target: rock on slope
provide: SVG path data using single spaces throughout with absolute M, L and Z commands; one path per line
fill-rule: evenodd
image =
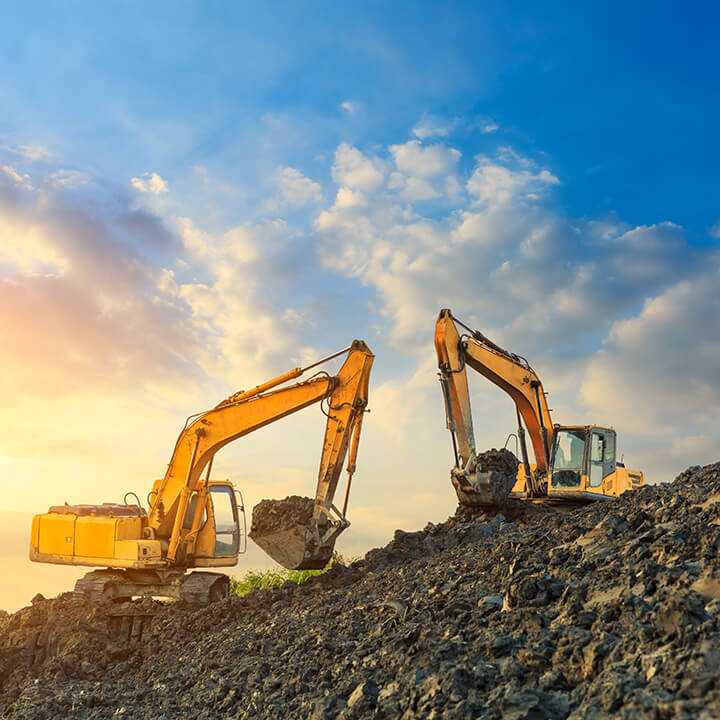
M 69 594 L 39 602 L 0 621 L 0 718 L 406 718 L 711 718 L 720 716 L 720 568 L 720 463 L 688 470 L 667 486 L 647 486 L 612 503 L 599 503 L 561 516 L 510 504 L 504 515 L 474 515 L 465 509 L 446 522 L 414 533 L 397 532 L 392 542 L 348 568 L 338 567 L 302 586 L 287 584 L 196 610 L 146 601 L 112 608 L 92 608 Z

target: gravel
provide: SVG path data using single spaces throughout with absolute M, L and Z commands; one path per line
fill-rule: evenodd
M 33 605 L 0 620 L 0 717 L 17 719 L 68 718 L 313 718 L 515 718 L 712 718 L 720 716 L 720 567 L 720 465 L 689 468 L 671 484 L 644 487 L 613 502 L 597 503 L 563 515 L 516 502 L 495 513 L 463 508 L 444 523 L 430 524 L 418 532 L 397 531 L 391 542 L 347 568 L 340 565 L 300 586 L 293 583 L 232 598 L 199 610 L 147 601 L 93 607 L 68 593 L 52 600 L 38 599 Z

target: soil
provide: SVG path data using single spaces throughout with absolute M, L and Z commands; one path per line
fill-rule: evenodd
M 234 718 L 403 718 L 641 718 L 710 718 L 720 717 L 720 465 L 690 468 L 670 484 L 644 487 L 613 502 L 597 503 L 562 514 L 511 502 L 500 511 L 460 508 L 453 517 L 415 532 L 397 531 L 387 546 L 372 551 L 349 567 L 338 566 L 300 586 L 291 583 L 218 602 L 200 610 L 148 601 L 94 607 L 69 593 L 48 601 L 38 596 L 33 605 L 0 619 L 0 717 L 22 720 L 50 718 L 227 719 Z
M 478 459 L 478 464 L 480 472 L 487 472 L 496 471 L 513 479 L 513 484 L 517 475 L 519 462 L 516 456 L 510 451 L 506 449 L 502 449 L 498 450 L 494 448 L 477 455 Z
M 308 525 L 313 515 L 314 501 L 310 498 L 298 496 L 290 496 L 282 500 L 263 500 L 253 507 L 251 529 L 249 535 L 251 539 L 256 535 L 291 529 L 298 525 Z

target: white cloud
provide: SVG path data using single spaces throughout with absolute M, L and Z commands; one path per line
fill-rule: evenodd
M 694 430 L 717 428 L 720 424 L 720 307 L 720 257 L 706 258 L 705 268 L 645 302 L 642 311 L 634 317 L 617 321 L 611 329 L 605 347 L 594 356 L 589 365 L 582 389 L 583 398 L 590 407 L 607 417 L 611 409 L 621 412 L 628 423 L 649 432 L 667 432 L 676 428 L 681 417 L 686 418 L 685 425 Z
M 408 175 L 424 178 L 431 178 L 441 175 L 445 175 L 455 172 L 461 154 L 458 150 L 438 144 L 423 147 L 418 140 L 412 140 L 402 145 L 391 145 L 389 149 L 393 157 L 396 166 L 398 170 Z
M 487 134 L 495 132 L 500 128 L 499 124 L 489 120 L 481 122 L 480 129 L 483 134 Z
M 52 157 L 52 153 L 44 147 L 39 145 L 20 145 L 18 146 L 6 146 L 5 149 L 14 154 L 19 155 L 31 161 L 45 160 Z
M 338 185 L 365 191 L 371 191 L 377 189 L 385 180 L 385 171 L 382 163 L 375 158 L 367 157 L 357 149 L 343 142 L 336 150 L 332 171 L 334 179 Z
M 500 206 L 521 200 L 537 200 L 545 193 L 548 187 L 559 183 L 558 178 L 545 169 L 536 172 L 523 166 L 527 166 L 528 162 L 525 158 L 521 158 L 513 151 L 506 150 L 504 154 L 499 155 L 495 160 L 484 156 L 478 156 L 476 168 L 467 183 L 468 192 L 475 196 L 478 202 L 490 206 Z
M 456 128 L 459 123 L 459 118 L 448 119 L 428 114 L 424 114 L 420 121 L 414 127 L 412 131 L 415 136 L 422 140 L 435 136 L 442 137 L 447 137 Z
M 21 174 L 11 166 L 7 165 L 1 165 L 0 169 L 13 183 L 17 187 L 26 191 L 30 191 L 34 189 L 30 176 L 26 173 Z
M 305 176 L 297 169 L 290 167 L 285 167 L 277 175 L 276 181 L 279 192 L 278 203 L 291 206 L 301 207 L 311 203 L 319 202 L 322 198 L 322 191 L 320 185 Z
M 391 176 L 388 190 L 367 194 L 339 192 L 334 205 L 318 214 L 315 227 L 322 235 L 321 257 L 328 267 L 359 278 L 377 290 L 382 314 L 390 321 L 390 336 L 396 346 L 424 348 L 431 321 L 440 307 L 466 308 L 483 328 L 494 329 L 509 342 L 519 342 L 521 352 L 553 343 L 569 351 L 578 343 L 593 338 L 597 346 L 615 319 L 630 311 L 651 292 L 667 287 L 679 273 L 696 267 L 698 258 L 687 247 L 680 230 L 670 223 L 627 229 L 620 224 L 573 222 L 544 208 L 543 193 L 559 182 L 548 169 L 534 167 L 532 162 L 508 150 L 493 160 L 481 156 L 468 184 L 482 204 L 457 198 L 443 218 L 425 217 L 397 203 L 393 190 L 395 178 Z M 393 156 L 402 158 L 402 168 L 428 175 L 450 170 L 455 158 L 446 148 L 429 162 L 421 147 L 394 146 Z M 432 192 L 443 192 L 441 185 L 435 185 Z
M 137 177 L 133 177 L 130 181 L 131 185 L 137 190 L 142 193 L 150 193 L 155 195 L 159 195 L 168 192 L 167 182 L 158 174 L 154 172 L 152 173 L 144 173 Z
M 720 240 L 720 220 L 717 221 L 709 230 L 709 232 L 710 236 L 716 239 Z
M 163 286 L 186 303 L 195 322 L 212 336 L 212 355 L 206 360 L 205 369 L 212 377 L 230 382 L 260 382 L 264 373 L 284 371 L 291 360 L 297 365 L 315 353 L 298 335 L 302 327 L 301 314 L 292 304 L 287 276 L 280 278 L 286 272 L 292 277 L 293 269 L 285 269 L 291 255 L 288 249 L 293 240 L 292 233 L 283 220 L 268 221 L 258 225 L 247 224 L 231 228 L 222 233 L 212 234 L 198 227 L 189 218 L 177 218 L 176 222 L 187 253 L 186 258 L 197 272 L 203 272 L 203 279 L 179 280 L 176 273 L 164 273 L 161 278 Z
M 399 192 L 403 198 L 411 202 L 417 202 L 445 197 L 453 201 L 462 190 L 457 174 L 461 154 L 458 150 L 439 144 L 424 146 L 417 140 L 411 140 L 406 143 L 389 147 L 396 169 L 389 177 L 388 188 Z
M 44 180 L 52 186 L 57 188 L 72 189 L 79 187 L 88 183 L 89 179 L 87 174 L 79 171 L 59 169 L 46 176 Z
M 358 107 L 356 102 L 352 101 L 345 101 L 340 104 L 341 109 L 349 114 L 354 114 L 357 110 Z

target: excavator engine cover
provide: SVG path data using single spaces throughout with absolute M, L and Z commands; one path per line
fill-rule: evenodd
M 309 498 L 297 496 L 291 496 L 282 500 L 263 500 L 253 508 L 252 521 L 249 537 L 274 560 L 287 569 L 321 569 L 326 565 L 332 556 L 335 540 L 339 532 L 331 533 L 331 538 L 323 541 L 329 527 L 329 523 L 320 524 L 313 516 L 315 502 Z

